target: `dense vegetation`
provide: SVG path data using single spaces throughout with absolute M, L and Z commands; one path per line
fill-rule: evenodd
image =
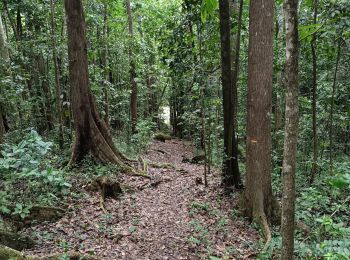
M 68 0 L 64 1 L 4 0 L 0 4 L 0 210 L 0 231 L 19 231 L 18 224 L 12 226 L 13 219 L 22 227 L 37 205 L 61 207 L 72 200 L 78 200 L 87 195 L 80 188 L 98 177 L 125 173 L 148 177 L 147 168 L 138 169 L 135 162 L 155 139 L 177 138 L 189 141 L 194 145 L 194 155 L 203 156 L 203 180 L 205 187 L 213 172 L 222 172 L 222 187 L 226 195 L 242 193 L 243 214 L 250 220 L 255 220 L 252 225 L 261 232 L 262 240 L 255 246 L 260 249 L 255 258 L 271 259 L 280 257 L 282 244 L 280 226 L 281 212 L 273 212 L 276 200 L 281 204 L 288 182 L 282 183 L 288 167 L 283 163 L 288 154 L 289 109 L 298 107 L 297 150 L 295 165 L 295 240 L 294 256 L 298 259 L 350 259 L 350 74 L 350 1 L 344 0 L 265 1 L 272 9 L 253 13 L 261 1 L 195 0 L 125 0 Z M 249 181 L 251 175 L 267 177 L 263 180 L 272 183 L 272 194 L 266 192 L 263 204 L 269 204 L 271 209 L 265 211 L 268 227 L 256 217 L 250 190 L 260 186 Z M 296 63 L 290 63 L 286 54 L 286 41 L 294 35 L 287 26 L 288 4 L 298 9 L 296 39 Z M 286 103 L 286 93 L 294 93 L 291 83 L 296 82 L 298 102 Z M 253 21 L 262 21 L 258 29 L 257 50 L 254 49 Z M 82 20 L 75 15 L 81 2 L 85 13 Z M 265 145 L 254 148 L 261 135 Z M 240 218 L 238 207 L 233 209 L 233 218 Z M 262 170 L 255 165 L 266 162 Z M 218 259 L 208 252 L 207 258 Z M 266 111 L 267 118 L 259 117 Z M 200 238 L 195 243 L 204 243 Z

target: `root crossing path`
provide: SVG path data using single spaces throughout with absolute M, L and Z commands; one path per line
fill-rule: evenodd
M 184 157 L 192 158 L 193 147 L 188 143 L 178 140 L 170 140 L 163 143 L 157 141 L 152 144 L 142 157 L 147 160 L 161 164 L 172 164 L 174 168 L 157 168 L 149 166 L 148 171 L 152 178 L 151 180 L 139 177 L 119 176 L 119 180 L 125 192 L 116 200 L 107 198 L 104 205 L 108 213 L 104 213 L 99 205 L 99 194 L 95 192 L 89 192 L 81 188 L 85 198 L 72 201 L 65 216 L 55 223 L 44 223 L 28 228 L 24 232 L 30 235 L 39 242 L 37 247 L 25 253 L 38 256 L 62 252 L 76 251 L 86 254 L 94 255 L 100 259 L 153 259 L 213 259 L 256 259 L 258 235 L 255 230 L 250 227 L 248 222 L 237 214 L 237 206 L 238 194 L 228 197 L 222 195 L 219 173 L 215 172 L 208 176 L 209 185 L 206 189 L 198 178 L 203 178 L 203 166 L 198 164 L 182 163 Z

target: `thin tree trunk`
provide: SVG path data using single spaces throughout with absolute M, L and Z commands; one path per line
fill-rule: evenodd
M 137 115 L 137 92 L 138 92 L 136 80 L 136 67 L 133 52 L 134 41 L 133 30 L 133 26 L 132 13 L 130 0 L 126 0 L 126 4 L 128 19 L 129 44 L 129 52 L 130 74 L 131 91 L 130 100 L 131 119 L 132 127 L 132 133 L 136 133 Z
M 9 60 L 9 54 L 7 46 L 7 41 L 5 32 L 2 21 L 1 12 L 0 14 L 0 55 L 2 66 L 6 66 L 6 64 Z M 5 122 L 4 117 L 5 119 L 5 113 L 3 110 L 3 105 L 1 101 L 0 102 L 0 144 L 2 144 L 5 133 L 6 133 Z M 0 87 L 0 94 L 3 98 L 4 94 L 4 91 L 2 87 Z
M 247 132 L 246 178 L 246 188 L 243 195 L 244 211 L 245 215 L 260 224 L 268 245 L 271 240 L 271 233 L 269 227 L 269 222 L 278 222 L 280 217 L 278 204 L 272 192 L 271 175 L 271 118 L 272 96 L 273 47 L 274 7 L 274 0 L 256 0 L 250 2 L 249 42 L 248 57 L 248 67 Z
M 109 125 L 109 103 L 108 82 L 109 75 L 108 64 L 108 59 L 107 61 L 108 55 L 108 10 L 106 2 L 104 5 L 104 21 L 103 30 L 104 48 L 102 56 L 102 61 L 104 73 L 103 72 L 104 78 L 103 84 L 104 104 L 104 109 L 105 115 L 104 119 L 107 125 Z
M 237 87 L 239 73 L 240 53 L 241 33 L 242 22 L 243 6 L 243 0 L 240 0 L 239 5 L 238 17 L 237 24 L 237 32 L 235 46 L 235 56 L 233 66 L 233 83 L 234 103 L 234 122 L 236 127 L 238 128 L 238 121 L 237 117 L 238 109 L 238 85 Z
M 311 46 L 312 58 L 312 121 L 313 143 L 313 158 L 311 174 L 310 179 L 310 183 L 311 185 L 314 181 L 315 177 L 317 173 L 318 155 L 318 151 L 317 128 L 317 116 L 316 118 L 317 110 L 317 56 L 316 52 L 317 46 L 317 32 L 315 31 L 312 36 Z M 314 0 L 314 8 L 313 21 L 316 26 L 317 21 L 318 7 L 318 0 Z
M 341 43 L 340 39 L 339 41 L 338 39 L 338 43 L 336 61 L 334 74 L 332 88 L 331 106 L 330 117 L 329 121 L 330 121 L 329 135 L 330 145 L 329 157 L 330 165 L 330 169 L 331 175 L 333 172 L 333 121 L 334 107 L 334 103 L 336 88 L 336 84 L 338 69 L 340 57 Z
M 37 55 L 37 66 L 39 75 L 39 80 L 41 83 L 41 88 L 43 96 L 43 100 L 42 105 L 44 106 L 43 109 L 43 114 L 45 117 L 45 128 L 49 130 L 53 130 L 53 120 L 52 116 L 51 97 L 51 92 L 49 87 L 49 83 L 47 77 L 47 72 L 45 66 L 45 62 L 44 58 L 42 54 Z
M 294 249 L 295 195 L 295 175 L 297 159 L 298 123 L 298 60 L 299 56 L 298 47 L 298 0 L 285 0 L 285 17 L 286 39 L 286 99 L 285 122 L 285 135 L 284 144 L 283 167 L 283 185 L 282 208 L 281 230 L 282 236 L 282 260 L 290 260 L 294 259 Z
M 224 159 L 222 185 L 227 189 L 230 189 L 234 186 L 238 188 L 242 186 L 238 163 L 237 149 L 235 135 L 235 129 L 233 117 L 234 115 L 234 110 L 232 84 L 231 58 L 230 35 L 230 30 L 231 26 L 230 19 L 229 4 L 229 0 L 220 0 L 219 3 L 220 25 L 221 51 L 222 78 L 223 98 L 224 128 Z
M 60 70 L 59 70 L 57 54 L 56 48 L 56 36 L 55 15 L 55 6 L 53 0 L 50 0 L 51 16 L 51 37 L 53 56 L 54 69 L 55 75 L 56 105 L 58 124 L 59 129 L 58 134 L 58 140 L 59 146 L 62 150 L 64 142 L 64 138 L 62 120 L 62 112 L 61 95 L 60 74 Z

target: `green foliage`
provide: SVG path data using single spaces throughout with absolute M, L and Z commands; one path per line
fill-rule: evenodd
M 333 170 L 335 175 L 324 175 L 320 177 L 312 187 L 304 187 L 300 184 L 297 186 L 299 190 L 296 205 L 296 220 L 303 223 L 310 228 L 311 232 L 306 237 L 304 231 L 296 229 L 295 250 L 296 255 L 301 259 L 350 259 L 349 246 L 350 229 L 346 224 L 350 216 L 349 213 L 350 190 L 349 181 L 350 165 L 348 161 L 339 160 L 335 165 Z M 279 233 L 275 233 L 271 244 L 267 251 L 261 253 L 261 259 L 269 259 L 280 254 L 281 240 Z M 305 178 L 301 172 L 297 172 L 297 177 L 301 179 L 296 182 L 301 183 Z
M 31 130 L 24 138 L 20 143 L 13 145 L 3 144 L 1 153 L 3 158 L 0 159 L 0 173 L 27 172 L 32 170 L 37 169 L 51 148 L 53 142 L 44 142 L 42 138 L 38 134 L 35 130 Z
M 212 15 L 214 11 L 218 8 L 218 1 L 214 0 L 202 0 L 201 13 L 201 20 L 203 23 L 206 22 L 208 16 Z
M 0 159 L 0 179 L 3 180 L 3 190 L 0 194 L 1 207 L 1 211 L 5 213 L 9 213 L 9 207 L 14 201 L 17 202 L 12 213 L 17 214 L 23 218 L 29 213 L 31 204 L 39 203 L 51 204 L 59 200 L 59 196 L 67 195 L 72 185 L 67 181 L 67 177 L 65 172 L 61 170 L 57 170 L 52 167 L 47 159 L 47 157 L 52 146 L 52 142 L 45 142 L 39 134 L 34 130 L 30 130 L 23 140 L 17 144 L 7 144 L 3 145 L 2 156 Z

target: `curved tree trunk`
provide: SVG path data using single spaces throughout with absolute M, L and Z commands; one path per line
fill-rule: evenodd
M 76 139 L 74 145 L 70 163 L 71 164 L 81 161 L 90 152 L 96 160 L 105 163 L 115 163 L 121 165 L 124 170 L 132 171 L 131 167 L 127 166 L 123 161 L 123 156 L 119 153 L 115 147 L 105 121 L 101 119 L 98 113 L 96 105 L 89 86 L 88 63 L 87 56 L 87 47 L 85 35 L 85 23 L 82 3 L 81 0 L 64 0 L 65 8 L 67 16 L 68 40 L 69 68 L 71 92 L 71 101 L 75 127 L 76 135 Z
M 271 174 L 271 116 L 272 94 L 273 43 L 274 4 L 274 0 L 256 0 L 250 2 L 249 46 L 248 67 L 248 98 L 247 103 L 248 107 L 247 122 L 247 148 L 246 171 L 246 188 L 243 195 L 244 209 L 247 216 L 261 225 L 268 243 L 271 238 L 271 234 L 267 223 L 278 221 L 277 214 L 279 207 L 277 202 L 272 193 Z

